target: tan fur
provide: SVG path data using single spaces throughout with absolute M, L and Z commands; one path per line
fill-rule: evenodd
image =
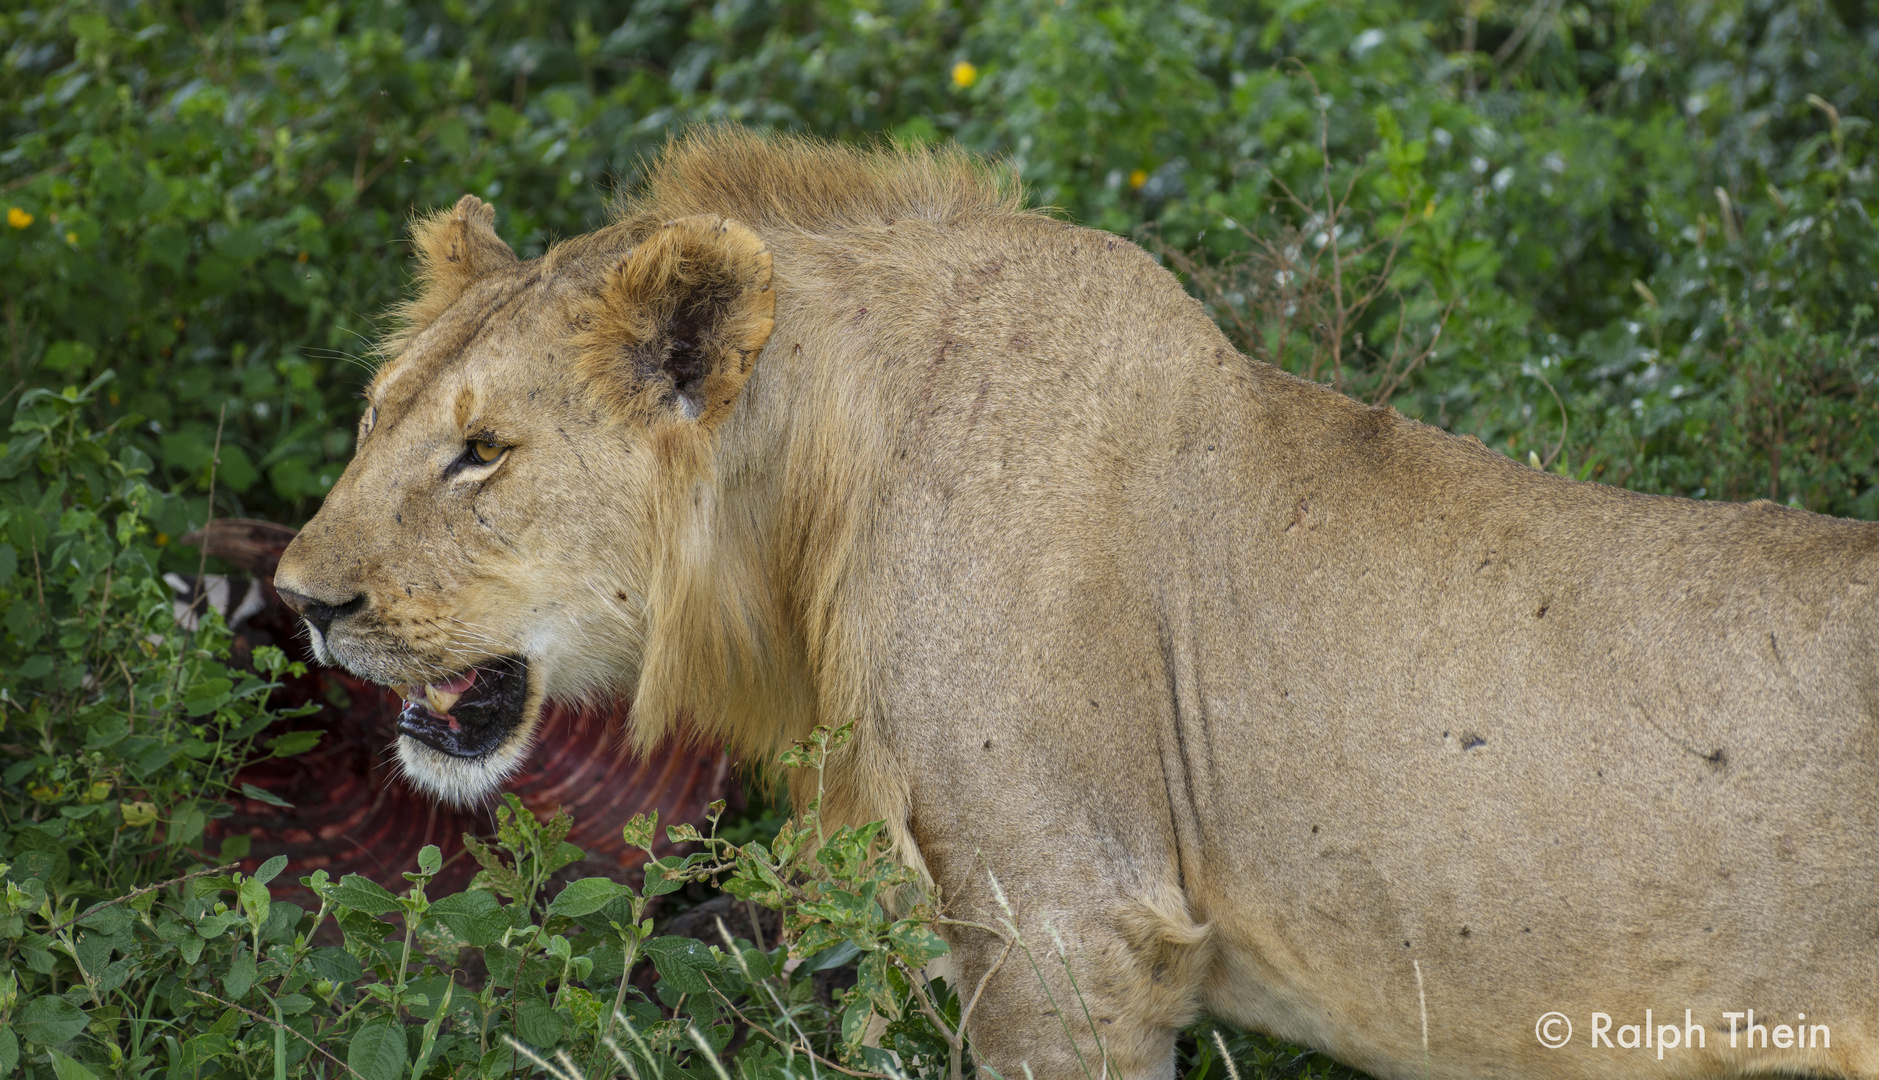
M 512 249 L 494 234 L 495 208 L 466 193 L 449 211 L 439 211 L 412 223 L 413 246 L 418 260 L 419 293 L 412 300 L 398 305 L 393 314 L 405 329 L 390 336 L 380 347 L 384 355 L 394 358 L 403 348 L 410 334 L 434 321 L 478 279 L 514 265 L 517 261 Z
M 1201 1011 L 1319 1046 L 1381 1077 L 1879 1076 L 1879 616 L 1879 529 L 1771 506 L 1700 505 L 1565 481 L 1240 357 L 1175 281 L 1128 242 L 1019 210 L 1010 181 L 955 153 L 862 151 L 720 130 L 671 146 L 615 224 L 527 263 L 431 261 L 396 354 L 375 379 L 358 456 L 280 565 L 282 586 L 350 610 L 319 643 L 334 660 L 386 683 L 439 677 L 494 655 L 527 655 L 533 700 L 629 694 L 640 748 L 682 726 L 760 762 L 819 723 L 857 722 L 856 740 L 830 771 L 829 811 L 841 822 L 880 819 L 958 919 L 995 924 L 1009 908 L 1031 952 L 1000 967 L 973 1017 L 974 1052 L 1006 1077 L 1171 1076 L 1173 1031 Z M 1589 1047 L 1592 1012 L 1637 1025 L 1648 1008 L 1664 1024 L 1690 1009 L 1707 1045 L 1665 1054 Z M 415 779 L 453 797 L 477 798 L 524 754 L 532 721 L 489 767 L 407 753 Z M 1722 1012 L 1752 1009 L 1760 1022 L 1830 1024 L 1830 1048 L 1730 1050 Z M 460 212 L 420 231 L 420 250 L 497 251 L 488 215 Z M 973 987 L 1003 948 L 988 934 L 949 929 L 963 989 Z M 452 468 L 472 437 L 510 448 L 487 472 Z M 1538 1045 L 1534 1022 L 1557 1009 L 1578 1032 L 1563 1050 Z

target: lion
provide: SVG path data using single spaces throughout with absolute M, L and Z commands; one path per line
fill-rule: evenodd
M 829 766 L 825 812 L 833 824 L 877 821 L 945 903 L 961 987 L 984 987 L 968 1027 L 976 1059 L 1004 1076 L 1171 1078 L 1176 1031 L 1203 1014 L 1307 1044 L 1382 1078 L 1879 1075 L 1879 527 L 1768 504 L 1715 505 L 1574 482 L 1239 355 L 1175 278 L 1129 241 L 1030 210 L 1009 175 L 958 150 L 860 149 L 721 128 L 671 143 L 612 223 L 523 262 L 495 234 L 493 208 L 470 196 L 414 226 L 419 284 L 367 394 L 353 461 L 280 563 L 276 585 L 304 618 L 318 656 L 405 693 L 396 749 L 412 780 L 446 800 L 476 801 L 524 766 L 543 701 L 630 697 L 635 747 L 683 730 L 761 762 L 821 724 L 855 723 L 854 739 Z M 967 925 L 1011 919 L 1035 961 L 1002 963 L 1005 943 Z

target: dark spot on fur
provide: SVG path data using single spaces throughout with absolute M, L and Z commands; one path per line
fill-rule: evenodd
M 1461 746 L 1464 751 L 1471 751 L 1485 745 L 1487 741 L 1484 737 L 1474 734 L 1470 734 L 1463 737 Z
M 408 597 L 413 595 L 413 590 L 412 586 L 408 585 L 404 587 Z
M 624 602 L 628 600 L 627 594 L 622 591 L 616 591 L 616 598 L 621 601 Z
M 1311 833 L 1315 834 L 1319 833 L 1320 829 L 1319 825 L 1314 825 L 1310 828 Z
M 1534 618 L 1543 620 L 1550 606 L 1550 598 L 1541 603 L 1537 609 Z
M 1463 925 L 1459 932 L 1459 936 L 1466 938 L 1471 936 L 1471 931 L 1469 927 Z
M 993 747 L 993 740 L 988 739 L 983 742 L 983 749 L 990 751 Z
M 1410 948 L 1412 943 L 1408 940 L 1404 940 L 1403 944 L 1405 948 Z
M 1725 748 L 1718 747 L 1709 754 L 1704 756 L 1704 760 L 1719 769 L 1727 766 L 1728 759 Z
M 1523 933 L 1531 933 L 1531 928 L 1523 928 Z

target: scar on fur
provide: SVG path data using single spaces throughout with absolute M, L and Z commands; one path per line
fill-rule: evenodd
M 1288 526 L 1285 531 L 1289 533 L 1295 531 L 1301 527 L 1308 525 L 1310 514 L 1310 508 L 1308 500 L 1302 498 L 1297 504 L 1292 522 Z

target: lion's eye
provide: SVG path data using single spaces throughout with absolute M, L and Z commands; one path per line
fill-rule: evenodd
M 476 461 L 485 464 L 493 462 L 500 458 L 507 448 L 492 442 L 481 440 L 472 440 L 469 444 L 469 452 Z

